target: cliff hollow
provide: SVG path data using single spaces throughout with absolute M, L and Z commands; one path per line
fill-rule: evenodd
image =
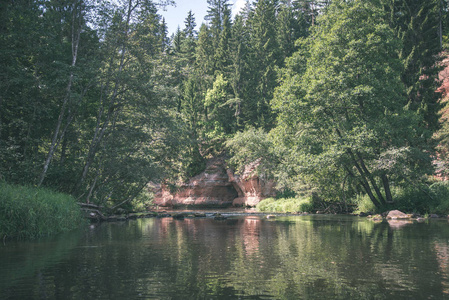
M 274 180 L 267 180 L 259 177 L 255 172 L 260 161 L 256 161 L 246 166 L 242 174 L 236 175 L 226 164 L 223 158 L 215 158 L 209 160 L 204 171 L 186 182 L 178 184 L 176 188 L 171 190 L 165 185 L 159 185 L 154 188 L 154 204 L 160 206 L 166 207 L 187 206 L 210 207 L 249 206 L 254 206 L 262 200 L 275 195 L 275 184 Z

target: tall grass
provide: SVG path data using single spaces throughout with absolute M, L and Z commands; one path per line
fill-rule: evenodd
M 74 198 L 68 195 L 58 193 L 45 189 L 39 189 L 30 187 L 10 185 L 0 181 L 0 238 L 34 238 L 42 236 L 47 236 L 73 229 L 85 223 L 83 216 Z
M 268 198 L 263 200 L 256 205 L 256 210 L 264 212 L 281 212 L 285 213 L 290 212 L 290 213 L 301 212 L 310 212 L 313 207 L 311 199 L 307 198 L 282 198 L 280 199 Z

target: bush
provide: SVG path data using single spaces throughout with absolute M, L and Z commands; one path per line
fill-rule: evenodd
M 269 211 L 271 205 L 272 207 L 272 203 L 276 201 L 276 199 L 274 198 L 267 198 L 261 201 L 256 205 L 256 209 L 259 211 Z
M 42 236 L 47 236 L 73 229 L 79 226 L 85 222 L 80 209 L 76 203 L 75 199 L 71 196 L 55 192 L 45 189 L 40 189 L 22 186 L 15 186 L 0 182 L 0 237 L 17 238 L 34 238 Z
M 355 199 L 354 201 L 356 205 L 356 209 L 353 213 L 359 214 L 363 212 L 364 213 L 378 213 L 377 209 L 367 194 L 358 194 Z
M 423 184 L 418 186 L 411 186 L 404 188 L 398 187 L 392 188 L 392 195 L 394 203 L 387 206 L 384 210 L 389 210 L 396 209 L 405 212 L 412 213 L 421 213 L 419 214 L 431 213 L 431 208 L 435 205 L 433 196 L 429 186 Z
M 438 182 L 429 186 L 422 184 L 422 185 L 403 187 L 395 187 L 391 189 L 393 201 L 394 202 L 379 209 L 376 208 L 370 199 L 368 195 L 358 195 L 354 201 L 357 207 L 355 213 L 366 212 L 379 213 L 391 210 L 398 210 L 409 213 L 417 213 L 421 214 L 432 213 L 449 213 L 449 182 Z
M 441 182 L 437 182 L 431 185 L 430 188 L 432 195 L 434 199 L 433 204 L 430 211 L 439 214 L 448 214 L 449 212 L 449 181 L 443 181 Z
M 291 213 L 298 212 L 308 212 L 312 211 L 313 207 L 312 203 L 311 198 L 282 198 L 280 199 L 268 198 L 261 201 L 256 207 L 257 211 L 270 212 L 284 212 L 282 213 L 291 212 Z

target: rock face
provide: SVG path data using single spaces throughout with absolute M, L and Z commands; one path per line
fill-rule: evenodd
M 161 206 L 202 206 L 225 207 L 231 206 L 234 199 L 238 196 L 237 192 L 229 181 L 225 166 L 224 160 L 220 159 L 212 159 L 207 162 L 205 171 L 198 175 L 192 178 L 186 183 L 181 184 L 175 192 L 170 192 L 166 185 L 156 190 L 154 204 Z
M 255 168 L 257 168 L 259 162 L 257 161 L 246 167 L 242 175 L 236 175 L 230 170 L 226 168 L 226 164 L 224 160 L 219 158 L 215 158 L 208 161 L 204 172 L 192 178 L 187 182 L 179 185 L 176 191 L 171 192 L 167 186 L 157 186 L 153 188 L 155 195 L 153 204 L 166 207 L 185 206 L 221 207 L 238 206 L 254 206 L 263 199 L 274 195 L 274 188 L 275 184 L 273 180 L 265 181 L 254 175 Z
M 233 206 L 254 206 L 258 204 L 263 199 L 275 196 L 275 184 L 274 180 L 265 180 L 255 175 L 256 168 L 260 165 L 260 160 L 256 160 L 255 162 L 246 166 L 242 175 L 235 175 L 232 170 L 228 169 L 227 172 L 230 181 L 233 185 L 239 196 L 233 201 Z

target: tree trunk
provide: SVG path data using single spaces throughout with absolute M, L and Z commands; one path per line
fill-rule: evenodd
M 108 105 L 108 112 L 102 127 L 101 124 L 101 117 L 104 111 L 104 105 L 101 105 L 98 115 L 97 123 L 93 139 L 90 145 L 87 157 L 80 180 L 75 189 L 80 188 L 86 178 L 91 165 L 96 155 L 98 147 L 102 140 L 111 122 L 114 123 L 118 115 L 116 108 L 118 105 L 117 101 L 119 89 L 122 83 L 121 80 L 121 75 L 125 66 L 125 55 L 127 51 L 127 45 L 129 34 L 129 26 L 133 10 L 139 5 L 139 2 L 133 6 L 133 0 L 128 0 L 128 6 L 127 15 L 124 32 L 125 36 L 121 43 L 116 47 L 120 49 L 121 56 L 120 57 L 119 67 L 113 83 L 114 87 Z M 111 62 L 110 66 L 114 66 L 113 59 L 113 53 L 111 53 Z M 102 96 L 107 93 L 109 82 L 105 88 L 106 92 L 102 92 Z
M 352 160 L 354 165 L 358 171 L 361 177 L 360 182 L 363 187 L 367 193 L 373 203 L 377 208 L 381 207 L 381 203 L 376 198 L 373 193 L 369 184 L 368 180 L 366 179 L 366 175 L 357 161 L 354 154 L 351 149 L 347 149 L 348 152 L 351 157 Z
M 386 196 L 386 202 L 389 203 L 393 203 L 393 199 L 391 193 L 389 182 L 389 180 L 386 174 L 382 174 L 381 176 L 384 188 L 384 189 Z
M 357 152 L 357 155 L 360 161 L 360 164 L 363 170 L 370 181 L 377 195 L 378 199 L 379 202 L 383 205 L 387 204 L 386 203 L 384 198 L 372 175 L 368 170 L 360 153 Z
M 51 143 L 38 184 L 38 187 L 41 186 L 45 178 L 50 164 L 56 151 L 60 141 L 64 138 L 65 129 L 60 137 L 60 131 L 68 102 L 69 102 L 74 75 L 73 73 L 73 69 L 76 65 L 81 31 L 82 13 L 82 0 L 81 0 L 79 4 L 79 9 L 77 10 L 77 5 L 75 4 L 72 14 L 72 58 L 71 69 L 68 83 L 66 88 L 66 92 L 57 122 L 56 126 Z M 75 30 L 75 21 L 78 20 L 77 28 Z

